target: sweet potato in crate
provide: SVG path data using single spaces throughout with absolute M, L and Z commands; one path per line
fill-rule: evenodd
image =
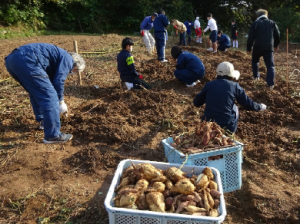
M 204 122 L 195 128 L 195 133 L 186 133 L 187 136 L 179 142 L 177 137 L 177 144 L 172 137 L 163 140 L 164 149 L 168 162 L 173 163 L 184 163 L 186 159 L 186 154 L 188 154 L 186 165 L 207 166 L 216 168 L 220 171 L 223 189 L 224 192 L 231 192 L 240 189 L 242 185 L 242 156 L 243 144 L 237 141 L 231 141 L 228 137 L 224 136 L 219 127 L 212 122 Z M 206 124 L 210 123 L 209 128 Z
M 157 162 L 133 160 L 123 160 L 118 166 L 104 203 L 109 216 L 109 220 L 110 224 L 121 224 L 125 223 L 136 224 L 165 224 L 169 223 L 176 224 L 200 224 L 219 223 L 223 222 L 226 216 L 225 204 L 220 177 L 220 173 L 214 168 L 194 166 L 183 166 L 181 169 L 181 164 L 170 164 Z M 164 195 L 173 191 L 173 196 Z

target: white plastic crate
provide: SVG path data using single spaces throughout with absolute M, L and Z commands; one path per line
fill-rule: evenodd
M 109 223 L 112 224 L 217 224 L 221 223 L 225 220 L 226 214 L 225 202 L 223 194 L 221 179 L 219 171 L 215 168 L 211 168 L 215 176 L 215 180 L 218 185 L 219 191 L 222 194 L 220 198 L 220 205 L 218 210 L 220 214 L 220 217 L 199 216 L 195 216 L 172 213 L 164 213 L 141 210 L 127 209 L 114 207 L 114 203 L 112 200 L 115 196 L 115 188 L 119 185 L 123 170 L 131 166 L 131 161 L 135 164 L 144 163 L 150 163 L 155 167 L 160 169 L 165 170 L 170 167 L 176 167 L 180 168 L 181 164 L 160 163 L 160 162 L 134 160 L 122 160 L 118 166 L 108 192 L 104 203 L 107 211 L 109 215 Z M 206 166 L 193 166 L 185 165 L 182 169 L 183 172 L 191 172 L 194 168 L 194 173 L 197 175 L 201 173 Z
M 234 146 L 217 150 L 200 153 L 194 154 L 189 155 L 187 160 L 186 165 L 207 166 L 216 168 L 220 172 L 221 176 L 222 184 L 224 193 L 234 191 L 240 189 L 242 185 L 242 156 L 243 144 L 239 142 L 235 141 L 236 146 Z M 186 159 L 186 155 L 174 148 L 169 144 L 174 142 L 172 137 L 162 140 L 164 146 L 165 154 L 169 163 L 178 163 L 182 164 Z M 219 155 L 223 158 L 216 160 L 210 160 L 210 157 Z

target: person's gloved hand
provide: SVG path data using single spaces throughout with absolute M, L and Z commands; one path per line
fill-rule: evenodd
M 267 109 L 267 106 L 265 104 L 261 104 L 260 103 L 261 107 L 260 111 L 263 111 Z
M 177 29 L 177 26 L 174 26 L 175 29 Z
M 144 79 L 142 75 L 139 75 L 138 78 L 140 79 Z
M 141 31 L 141 37 L 145 36 L 144 35 L 144 31 L 142 29 Z
M 191 26 L 191 23 L 189 23 L 189 26 Z
M 178 33 L 176 33 L 175 36 L 176 38 L 178 35 Z
M 61 101 L 60 104 L 60 109 L 59 107 L 60 111 L 60 114 L 64 114 L 68 112 L 68 110 L 67 106 L 64 101 Z

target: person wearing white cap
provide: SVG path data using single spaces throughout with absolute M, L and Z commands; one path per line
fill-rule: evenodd
M 196 17 L 196 20 L 194 22 L 194 27 L 196 34 L 196 42 L 198 43 L 202 43 L 201 32 L 201 25 L 199 21 L 199 17 Z
M 195 98 L 193 102 L 196 107 L 200 107 L 204 104 L 206 104 L 204 114 L 201 118 L 203 120 L 210 121 L 214 121 L 223 128 L 228 131 L 232 133 L 236 132 L 237 128 L 237 124 L 239 116 L 239 112 L 235 102 L 236 101 L 247 110 L 262 111 L 266 110 L 266 105 L 257 103 L 251 100 L 246 94 L 244 89 L 236 82 L 232 81 L 234 79 L 238 80 L 240 76 L 240 72 L 235 70 L 232 64 L 228 62 L 223 62 L 218 65 L 216 72 L 217 72 L 217 79 L 213 81 L 207 83 L 199 94 Z

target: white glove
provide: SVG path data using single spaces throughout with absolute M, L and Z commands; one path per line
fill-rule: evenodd
M 261 107 L 260 111 L 263 111 L 267 109 L 267 106 L 265 104 L 261 104 L 260 103 Z
M 69 111 L 68 110 L 67 106 L 64 101 L 61 101 L 60 104 L 60 114 L 65 114 Z
M 191 26 L 191 23 L 189 23 L 189 26 Z

